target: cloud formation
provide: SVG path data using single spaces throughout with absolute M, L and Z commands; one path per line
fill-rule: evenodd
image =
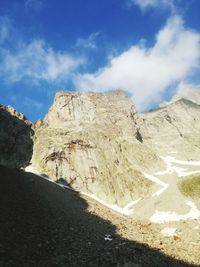
M 199 67 L 200 51 L 200 34 L 197 33 L 189 29 L 185 28 L 183 20 L 178 16 L 174 16 L 169 19 L 164 27 L 157 34 L 154 46 L 149 48 L 143 47 L 139 45 L 134 45 L 119 55 L 110 59 L 108 65 L 94 73 L 88 73 L 83 75 L 79 75 L 75 81 L 76 88 L 82 90 L 104 91 L 118 88 L 126 90 L 133 98 L 133 100 L 137 107 L 141 110 L 147 109 L 152 104 L 160 101 L 162 95 L 168 87 L 186 78 L 194 69 Z
M 97 48 L 97 44 L 96 43 L 97 39 L 100 34 L 100 32 L 95 32 L 91 33 L 87 38 L 78 38 L 76 43 L 76 47 L 77 47 L 80 48 L 78 47 L 89 49 L 95 49 Z
M 21 43 L 15 51 L 11 51 L 6 49 L 1 49 L 1 65 L 0 67 L 1 75 L 7 82 L 14 83 L 23 80 L 31 80 L 31 82 L 37 84 L 41 81 L 52 82 L 62 81 L 65 82 L 70 78 L 72 74 L 79 66 L 83 64 L 83 59 L 76 58 L 66 53 L 56 52 L 42 40 L 38 39 L 28 43 Z
M 15 83 L 21 81 L 27 81 L 32 84 L 37 85 L 44 81 L 50 83 L 61 83 L 66 84 L 72 77 L 78 68 L 84 63 L 85 63 L 85 59 L 80 57 L 76 57 L 66 52 L 55 51 L 51 46 L 47 44 L 44 40 L 36 38 L 28 42 L 20 37 L 18 35 L 17 29 L 14 28 L 9 17 L 5 16 L 0 16 L 0 59 L 1 63 L 0 68 L 0 78 L 8 83 Z M 36 2 L 40 2 L 42 1 L 30 0 L 26 4 L 36 4 Z
M 129 6 L 134 5 L 136 5 L 143 11 L 149 8 L 167 8 L 171 10 L 172 11 L 174 11 L 175 7 L 175 0 L 128 0 L 128 2 Z
M 9 36 L 9 33 L 11 29 L 11 23 L 8 17 L 4 16 L 0 16 L 0 45 L 4 43 Z

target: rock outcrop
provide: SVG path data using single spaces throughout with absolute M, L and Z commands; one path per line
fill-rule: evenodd
M 100 93 L 82 93 L 58 92 L 55 97 L 54 102 L 43 122 L 38 124 L 35 131 L 35 136 L 34 151 L 32 161 L 33 167 L 38 171 L 52 178 L 57 181 L 64 181 L 72 187 L 77 190 L 95 195 L 107 203 L 112 204 L 116 204 L 122 207 L 131 201 L 149 194 L 153 183 L 144 177 L 142 171 L 154 171 L 163 167 L 162 162 L 151 149 L 143 144 L 143 134 L 145 127 L 143 122 L 125 93 L 121 91 L 115 91 L 104 94 Z
M 200 87 L 196 86 L 188 85 L 183 85 L 185 86 L 180 86 L 180 87 L 169 103 L 170 103 L 174 102 L 183 98 L 191 101 L 199 105 L 200 105 Z
M 31 124 L 22 113 L 15 111 L 13 107 L 9 106 L 4 106 L 0 105 L 0 165 L 1 165 L 13 168 L 19 168 L 26 167 L 29 163 L 32 157 L 33 143 L 32 138 L 33 134 L 33 130 L 31 128 Z
M 144 140 L 145 144 L 146 142 L 156 150 L 158 155 L 163 156 L 170 155 L 176 157 L 177 159 L 194 160 L 200 160 L 200 105 L 189 100 L 183 98 L 176 101 L 173 101 L 164 107 L 154 111 L 147 113 L 144 115 L 148 137 Z
M 0 165 L 15 168 L 25 168 L 31 160 L 32 166 L 38 173 L 48 176 L 52 180 L 68 185 L 78 191 L 95 196 L 107 204 L 119 206 L 114 208 L 122 207 L 141 198 L 145 198 L 145 201 L 140 201 L 141 206 L 144 202 L 148 202 L 159 186 L 164 184 L 150 174 L 155 174 L 156 171 L 166 170 L 166 165 L 160 157 L 169 155 L 177 159 L 192 160 L 200 160 L 200 105 L 184 98 L 173 101 L 162 108 L 143 114 L 138 114 L 132 103 L 123 91 L 114 91 L 105 93 L 79 92 L 57 92 L 53 104 L 45 118 L 38 121 L 33 125 L 22 114 L 17 112 L 11 107 L 0 106 Z

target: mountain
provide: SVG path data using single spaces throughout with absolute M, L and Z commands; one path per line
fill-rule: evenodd
M 82 93 L 58 92 L 55 97 L 53 104 L 40 126 L 35 127 L 35 138 L 32 162 L 33 168 L 39 172 L 48 176 L 57 181 L 64 182 L 79 191 L 91 194 L 95 196 L 108 204 L 115 204 L 121 207 L 139 198 L 150 194 L 154 183 L 144 177 L 143 172 L 155 171 L 160 169 L 164 165 L 161 159 L 156 155 L 152 149 L 143 144 L 143 133 L 145 130 L 145 126 L 132 103 L 123 91 L 113 91 L 105 94 L 101 93 Z
M 172 98 L 170 102 L 173 102 L 178 100 L 182 98 L 189 100 L 199 105 L 200 105 L 200 88 L 199 86 L 189 85 L 180 85 L 177 91 L 173 97 Z
M 192 101 L 182 98 L 176 101 L 172 101 L 162 108 L 143 114 L 138 114 L 133 104 L 122 90 L 105 93 L 79 92 L 58 92 L 50 109 L 44 119 L 32 124 L 21 113 L 17 112 L 11 107 L 0 106 L 0 144 L 1 152 L 0 165 L 17 168 L 25 168 L 31 163 L 35 171 L 55 181 L 69 186 L 78 191 L 87 194 L 112 207 L 123 208 L 127 205 L 134 204 L 142 198 L 148 199 L 164 183 L 146 174 L 152 174 L 166 169 L 166 162 L 163 161 L 162 156 L 172 156 L 179 160 L 200 160 L 200 106 Z
M 176 101 L 172 101 L 165 106 L 157 110 L 144 114 L 144 117 L 147 130 L 147 136 L 146 140 L 149 145 L 154 147 L 158 155 L 163 156 L 171 154 L 175 156 L 177 159 L 194 160 L 200 160 L 200 105 L 197 104 L 187 99 L 182 98 Z
M 172 101 L 161 108 L 144 114 L 139 114 L 132 103 L 123 91 L 115 91 L 104 94 L 98 93 L 58 92 L 50 109 L 45 118 L 33 124 L 26 119 L 24 115 L 16 111 L 11 107 L 0 106 L 0 204 L 0 229 L 2 230 L 0 244 L 0 266 L 73 266 L 199 266 L 200 212 L 199 184 L 200 180 L 200 147 L 200 105 L 190 99 L 182 98 Z
M 0 165 L 16 168 L 26 167 L 29 163 L 32 157 L 33 143 L 32 136 L 33 138 L 33 131 L 31 127 L 31 124 L 22 113 L 17 112 L 14 108 L 10 106 L 6 107 L 7 106 L 0 105 Z

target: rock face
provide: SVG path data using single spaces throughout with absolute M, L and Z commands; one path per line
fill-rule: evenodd
M 189 100 L 183 98 L 176 101 L 170 103 L 166 106 L 157 110 L 145 114 L 144 116 L 146 124 L 148 136 L 145 140 L 151 146 L 157 151 L 158 155 L 165 156 L 170 154 L 178 159 L 195 160 L 200 160 L 200 105 Z
M 0 105 L 0 165 L 9 167 L 16 168 L 26 167 L 29 163 L 32 157 L 33 143 L 32 138 L 33 134 L 33 130 L 31 128 L 31 123 L 27 120 L 23 114 L 15 111 L 13 107 L 9 106 L 7 107 Z
M 200 87 L 189 85 L 184 85 L 186 86 L 181 86 L 177 92 L 172 98 L 170 102 L 174 102 L 183 98 L 191 101 L 199 105 L 200 105 Z
M 41 173 L 45 174 L 57 181 L 66 181 L 69 185 L 77 190 L 88 193 L 94 194 L 102 200 L 110 204 L 116 204 L 122 207 L 131 201 L 149 194 L 151 190 L 152 182 L 145 178 L 141 172 L 157 170 L 163 167 L 162 162 L 155 154 L 154 152 L 143 144 L 143 133 L 145 129 L 143 121 L 138 115 L 133 105 L 129 100 L 125 93 L 121 91 L 116 91 L 104 94 L 100 93 L 80 93 L 58 92 L 55 97 L 54 102 L 43 122 L 36 128 L 35 135 L 34 152 L 32 160 L 33 167 Z

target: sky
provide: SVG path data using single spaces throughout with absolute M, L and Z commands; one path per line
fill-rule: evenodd
M 22 112 L 32 121 L 43 118 L 53 101 L 55 93 L 60 90 L 105 92 L 109 90 L 121 89 L 126 91 L 139 111 L 146 111 L 158 106 L 164 101 L 168 101 L 179 87 L 195 86 L 197 89 L 200 81 L 200 0 L 194 0 L 66 0 L 0 0 L 0 104 L 13 106 L 18 111 Z

